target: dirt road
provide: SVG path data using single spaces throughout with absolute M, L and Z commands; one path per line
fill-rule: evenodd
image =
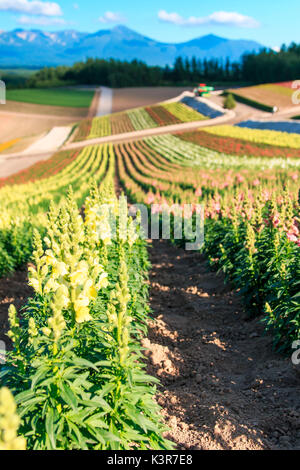
M 98 108 L 96 112 L 96 116 L 100 117 L 112 113 L 113 103 L 113 89 L 105 87 L 101 86 L 103 87 L 100 87 L 100 97 L 98 105 Z
M 170 245 L 167 241 L 153 241 L 150 247 L 150 255 L 153 267 L 150 275 L 151 295 L 151 306 L 154 312 L 154 319 L 150 324 L 149 339 L 144 340 L 144 346 L 149 348 L 149 372 L 158 377 L 162 383 L 158 399 L 167 422 L 171 429 L 169 437 L 176 443 L 179 449 L 201 449 L 205 450 L 222 449 L 300 449 L 300 412 L 299 397 L 300 375 L 299 366 L 293 366 L 290 358 L 285 358 L 272 352 L 272 339 L 268 336 L 263 336 L 263 327 L 258 319 L 248 320 L 236 295 L 224 281 L 223 276 L 207 270 L 205 261 L 199 253 L 189 252 Z

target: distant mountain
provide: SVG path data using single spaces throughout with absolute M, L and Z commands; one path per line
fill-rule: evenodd
M 72 30 L 53 32 L 46 32 L 38 30 L 29 30 L 17 29 L 10 32 L 0 31 L 0 66 L 33 66 L 70 65 L 77 61 L 85 60 L 87 57 L 112 58 L 123 60 L 130 60 L 137 59 L 145 61 L 150 65 L 172 65 L 177 56 L 204 58 L 224 58 L 228 57 L 232 60 L 239 60 L 242 54 L 246 52 L 257 51 L 263 46 L 255 41 L 245 40 L 233 40 L 220 37 L 211 34 L 186 42 L 174 44 L 162 43 L 144 36 L 124 26 L 118 26 L 110 30 L 101 30 L 92 34 L 79 32 Z

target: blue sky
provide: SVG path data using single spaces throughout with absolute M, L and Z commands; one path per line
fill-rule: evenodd
M 280 46 L 284 42 L 288 44 L 292 41 L 300 42 L 300 30 L 299 26 L 300 8 L 300 0 L 251 0 L 251 2 L 242 2 L 238 0 L 230 0 L 226 1 L 214 0 L 205 2 L 200 0 L 190 0 L 186 2 L 179 0 L 167 0 L 135 1 L 113 0 L 106 2 L 87 0 L 0 0 L 0 30 L 9 30 L 17 28 L 49 30 L 53 31 L 61 29 L 75 29 L 81 31 L 94 32 L 100 29 L 110 28 L 118 24 L 123 24 L 145 35 L 164 42 L 181 42 L 210 33 L 230 38 L 239 38 L 252 39 L 270 47 Z

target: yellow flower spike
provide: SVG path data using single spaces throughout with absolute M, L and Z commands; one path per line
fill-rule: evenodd
M 42 267 L 41 272 L 41 276 L 44 278 L 47 276 L 49 269 L 47 265 L 46 264 Z
M 14 305 L 12 303 L 9 307 L 8 312 L 9 323 L 11 328 L 18 327 L 19 327 L 19 321 L 17 315 L 17 311 Z
M 29 320 L 28 329 L 29 339 L 29 343 L 32 344 L 33 342 L 34 336 L 35 338 L 38 334 L 38 328 L 37 330 L 35 322 L 33 318 L 30 318 Z
M 82 307 L 88 307 L 90 302 L 90 299 L 82 293 L 75 301 L 74 303 L 74 307 L 75 311 L 79 311 Z
M 51 329 L 47 327 L 44 327 L 43 329 L 42 327 L 42 331 L 44 335 L 49 337 L 51 334 Z
M 44 293 L 46 294 L 52 292 L 56 292 L 60 285 L 54 278 L 50 278 L 47 282 L 45 286 L 44 287 Z
M 79 307 L 76 311 L 75 309 L 75 316 L 76 322 L 80 324 L 81 323 L 92 320 L 92 316 L 90 315 L 89 308 L 84 306 L 83 307 Z
M 60 277 L 61 276 L 66 276 L 68 273 L 68 269 L 67 265 L 63 262 L 57 262 L 53 267 L 52 272 L 52 276 L 56 278 Z
M 68 289 L 67 286 L 63 285 L 60 285 L 56 292 L 56 304 L 59 308 L 63 309 L 68 307 L 70 303 L 70 294 Z
M 53 265 L 58 262 L 52 250 L 48 249 L 45 253 L 45 258 L 44 256 L 43 261 L 47 264 L 52 266 Z
M 83 290 L 82 294 L 91 300 L 96 300 L 97 296 L 97 290 L 94 285 L 94 283 L 92 279 L 88 279 L 85 284 Z
M 7 387 L 5 387 L 0 389 L 0 450 L 26 450 L 26 439 L 17 435 L 17 433 L 20 423 L 20 419 L 16 412 L 16 405 L 13 396 Z
M 40 290 L 40 282 L 36 279 L 34 278 L 30 278 L 28 283 L 30 287 L 31 286 L 35 291 L 35 292 L 40 293 L 41 293 Z
M 51 246 L 51 241 L 48 237 L 44 237 L 44 241 L 48 248 L 52 247 Z
M 84 270 L 78 270 L 76 271 L 70 275 L 70 281 L 72 286 L 83 285 L 87 278 L 88 273 Z
M 106 288 L 108 285 L 108 274 L 106 272 L 102 272 L 100 276 L 98 281 L 96 285 L 96 288 L 99 289 Z

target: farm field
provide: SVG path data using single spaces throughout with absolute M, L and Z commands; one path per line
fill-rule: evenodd
M 180 95 L 183 92 L 187 90 L 192 91 L 192 88 L 182 87 L 134 87 L 130 88 L 113 89 L 113 107 L 112 112 L 116 113 L 130 109 L 152 105 L 168 100 Z
M 7 100 L 41 105 L 67 107 L 88 108 L 92 101 L 94 94 L 92 91 L 82 91 L 69 89 L 21 89 L 7 90 Z
M 249 121 L 244 121 L 237 124 L 238 127 L 242 127 L 256 129 L 272 130 L 282 132 L 293 134 L 300 134 L 300 123 L 295 123 L 291 121 L 263 121 L 247 120 Z
M 52 128 L 56 126 L 61 126 L 72 125 L 74 122 L 74 118 L 57 118 L 53 116 L 46 116 L 42 118 L 38 116 L 30 116 L 19 114 L 10 115 L 0 113 L 0 145 L 13 140 L 24 138 L 24 141 L 29 142 L 38 138 L 42 134 L 47 132 Z M 18 143 L 17 145 L 3 150 L 3 153 L 7 153 L 16 149 L 14 148 L 20 148 Z
M 101 117 L 85 120 L 80 123 L 74 135 L 74 142 L 78 141 L 113 135 L 164 126 L 208 119 L 207 117 L 181 102 L 162 104 L 148 107 L 133 109 L 126 112 L 113 114 Z
M 290 134 L 283 132 L 273 130 L 253 129 L 244 127 L 242 128 L 238 126 L 223 125 L 221 126 L 215 126 L 211 128 L 206 128 L 205 131 L 214 135 L 225 137 L 229 137 L 236 138 L 244 140 L 255 143 L 280 146 L 292 148 L 296 149 L 300 149 L 300 138 L 299 134 Z
M 261 107 L 271 108 L 276 107 L 280 109 L 289 108 L 292 106 L 292 94 L 296 91 L 291 88 L 291 82 L 272 84 L 266 84 L 258 85 L 242 88 L 227 90 L 231 93 L 237 98 L 243 99 L 248 100 L 250 100 L 249 104 L 255 107 Z
M 88 145 L 80 150 L 66 150 L 0 181 L 0 339 L 8 345 L 6 362 L 0 369 L 0 449 L 68 449 L 119 450 L 142 449 L 294 449 L 300 447 L 300 436 L 294 432 L 299 419 L 298 395 L 299 377 L 291 360 L 293 342 L 300 339 L 299 305 L 300 247 L 299 205 L 300 135 L 230 126 L 215 126 L 204 130 L 150 137 L 118 144 Z M 79 140 L 205 118 L 182 102 L 148 106 L 81 122 L 75 137 Z M 161 222 L 168 216 L 173 224 L 167 239 L 146 241 L 152 234 L 142 232 L 140 216 L 134 209 L 134 203 L 145 206 L 151 219 Z M 203 209 L 206 243 L 201 247 L 188 251 L 185 244 L 194 240 L 193 230 Z M 184 210 L 185 222 L 178 218 Z M 8 434 L 8 423 L 14 423 Z
M 49 106 L 38 104 L 26 103 L 14 101 L 7 101 L 5 106 L 1 106 L 0 111 L 0 144 L 4 144 L 5 142 L 19 138 L 30 138 L 38 136 L 56 126 L 63 126 L 72 124 L 88 116 L 89 108 L 87 107 L 82 108 L 58 106 Z

